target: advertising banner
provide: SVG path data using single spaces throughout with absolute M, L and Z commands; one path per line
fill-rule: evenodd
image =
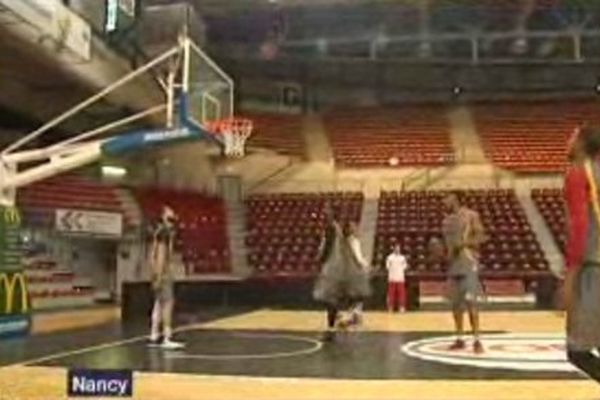
M 57 209 L 55 216 L 55 224 L 57 231 L 70 234 L 120 238 L 123 232 L 123 219 L 121 214 L 116 213 L 76 210 L 62 209 Z
M 20 212 L 15 207 L 0 207 L 0 338 L 17 336 L 27 334 L 30 328 L 30 320 L 31 306 L 26 277 L 21 260 L 22 250 L 20 238 L 21 218 Z

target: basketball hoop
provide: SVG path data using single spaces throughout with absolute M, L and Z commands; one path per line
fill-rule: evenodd
M 253 123 L 250 119 L 240 118 L 229 118 L 227 119 L 213 121 L 208 124 L 210 131 L 218 135 L 223 135 L 222 142 L 224 146 L 224 154 L 228 157 L 243 157 L 245 153 L 245 142 L 253 132 Z

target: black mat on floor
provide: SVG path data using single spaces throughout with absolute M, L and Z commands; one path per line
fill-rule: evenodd
M 149 334 L 147 318 L 141 318 L 127 323 L 116 322 L 90 328 L 78 329 L 55 333 L 35 335 L 25 338 L 4 340 L 0 341 L 0 366 L 20 363 L 58 353 L 74 351 L 111 342 L 124 340 Z M 188 315 L 180 313 L 177 318 L 177 325 L 186 325 L 192 323 L 198 323 L 207 322 L 230 316 L 241 314 L 251 311 L 253 309 L 231 308 L 219 308 L 208 309 Z
M 196 330 L 179 333 L 178 339 L 188 343 L 184 351 L 168 351 L 151 347 L 143 340 L 46 360 L 35 365 L 86 368 L 115 368 L 141 371 L 170 372 L 209 375 L 225 375 L 267 377 L 305 377 L 335 379 L 465 379 L 483 380 L 494 379 L 574 379 L 580 376 L 574 373 L 564 372 L 517 371 L 506 369 L 496 369 L 446 364 L 434 361 L 425 361 L 407 356 L 401 350 L 402 345 L 413 340 L 446 336 L 446 333 L 414 333 L 352 332 L 339 336 L 334 343 L 321 343 L 318 332 L 207 330 Z

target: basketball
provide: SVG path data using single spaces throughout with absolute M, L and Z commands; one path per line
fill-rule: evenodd
M 445 252 L 445 248 L 443 242 L 438 238 L 434 237 L 429 241 L 428 248 L 428 257 L 431 262 L 438 263 L 444 260 Z

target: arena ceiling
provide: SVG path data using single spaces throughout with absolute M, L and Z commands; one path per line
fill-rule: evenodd
M 600 58 L 600 2 L 580 0 L 287 0 L 189 0 L 206 23 L 209 46 L 212 53 L 228 63 L 237 57 L 245 74 L 251 61 L 258 71 L 265 68 L 256 62 L 291 58 L 305 62 L 316 58 L 369 60 L 375 47 L 395 60 L 402 58 L 423 61 L 443 59 L 453 61 L 449 57 L 463 57 L 469 62 L 472 55 L 470 34 L 477 32 L 514 35 L 488 42 L 481 41 L 480 53 L 484 56 L 498 54 L 502 57 L 534 57 L 551 60 L 574 55 L 572 32 L 577 29 L 598 32 L 598 39 L 587 37 L 582 45 L 584 54 L 595 54 Z M 47 120 L 89 95 L 89 90 L 67 73 L 46 60 L 0 27 L 0 107 L 31 116 L 33 121 Z M 79 119 L 98 120 L 104 115 L 123 112 L 108 105 L 101 105 Z M 395 36 L 410 37 L 411 41 L 394 47 L 389 43 Z M 535 34 L 551 32 L 549 37 L 533 37 L 523 42 L 517 34 Z M 147 0 L 146 4 L 174 4 L 174 0 Z M 450 41 L 434 41 L 445 35 L 464 36 Z M 70 131 L 77 130 L 78 122 L 65 129 Z M 0 128 L 11 121 L 3 123 L 0 116 Z
M 275 6 L 290 7 L 308 7 L 328 5 L 343 4 L 347 5 L 372 3 L 390 3 L 397 0 L 229 0 L 225 1 L 221 0 L 189 0 L 188 2 L 194 5 L 197 9 L 206 13 L 215 14 L 226 14 L 238 11 L 248 11 L 262 7 L 267 8 Z M 168 4 L 173 2 L 170 0 L 152 0 L 147 3 L 154 4 Z M 414 0 L 413 3 L 416 3 L 420 0 Z M 407 4 L 409 1 L 405 1 Z
M 92 89 L 76 78 L 53 60 L 14 34 L 0 24 L 0 137 L 0 147 L 11 141 L 11 136 L 21 136 L 43 124 L 41 121 L 47 121 L 75 105 L 92 94 Z M 105 119 L 112 119 L 124 111 L 105 102 L 97 105 L 69 120 L 43 138 L 42 143 L 52 143 L 70 135 L 71 132 L 78 132 Z
M 600 2 L 579 0 L 448 0 L 397 1 L 375 0 L 319 1 L 285 0 L 273 2 L 268 0 L 220 2 L 211 0 L 192 1 L 206 22 L 208 41 L 215 53 L 241 59 L 273 59 L 290 57 L 303 60 L 312 59 L 355 59 L 385 61 L 453 62 L 457 61 L 476 62 L 480 59 L 503 62 L 531 60 L 537 62 L 578 62 L 600 58 Z

